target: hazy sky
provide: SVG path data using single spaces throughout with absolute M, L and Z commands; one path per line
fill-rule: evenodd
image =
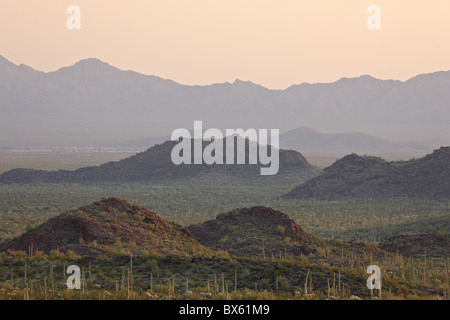
M 267 87 L 283 89 L 291 85 L 306 82 L 331 82 L 340 78 L 369 74 L 378 78 L 405 80 L 417 74 L 450 69 L 450 0 L 275 0 L 126 0 L 0 0 L 0 54 L 17 64 L 26 64 L 43 71 L 52 71 L 88 57 L 95 57 L 122 69 L 155 75 L 182 83 L 202 85 L 239 79 L 252 81 Z M 81 30 L 67 30 L 67 6 L 76 4 L 81 8 Z M 372 4 L 381 7 L 381 30 L 369 30 L 365 24 L 369 15 L 365 10 Z

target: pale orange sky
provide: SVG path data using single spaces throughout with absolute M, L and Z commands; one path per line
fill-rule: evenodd
M 378 78 L 405 80 L 418 74 L 450 69 L 450 0 L 308 0 L 157 0 L 0 0 L 0 55 L 17 64 L 26 64 L 38 70 L 52 71 L 85 58 L 96 57 L 121 69 L 132 70 L 171 79 L 180 83 L 202 85 L 239 79 L 252 81 L 269 88 L 280 89 L 303 82 L 331 82 L 343 77 L 351 77 L 368 74 Z M 81 7 L 81 30 L 67 30 L 66 25 L 66 8 L 73 3 Z M 381 7 L 381 30 L 367 30 L 367 6 L 375 4 Z

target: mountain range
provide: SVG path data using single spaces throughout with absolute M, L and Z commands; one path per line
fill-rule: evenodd
M 356 78 L 344 78 L 332 83 L 301 84 L 292 86 L 284 90 L 272 90 L 248 81 L 237 80 L 232 83 L 220 83 L 203 86 L 188 86 L 155 76 L 120 70 L 98 59 L 90 58 L 52 72 L 42 72 L 25 65 L 17 65 L 0 56 L 0 147 L 18 147 L 102 146 L 144 137 L 169 135 L 176 128 L 190 129 L 194 120 L 202 120 L 209 128 L 255 128 L 278 129 L 283 132 L 300 127 L 310 127 L 327 132 L 356 132 L 369 133 L 384 139 L 391 138 L 404 141 L 427 140 L 448 140 L 450 129 L 447 121 L 450 117 L 450 71 L 443 71 L 420 75 L 406 81 L 380 80 L 367 75 Z

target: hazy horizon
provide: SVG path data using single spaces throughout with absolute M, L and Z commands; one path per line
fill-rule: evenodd
M 6 62 L 5 84 L 0 89 L 2 112 L 0 145 L 37 145 L 44 141 L 70 146 L 89 142 L 99 144 L 166 135 L 177 128 L 189 127 L 194 120 L 204 120 L 210 127 L 225 128 L 247 127 L 279 128 L 281 132 L 301 127 L 332 133 L 359 132 L 398 142 L 423 141 L 448 141 L 448 87 L 450 83 L 450 43 L 442 39 L 450 39 L 449 2 L 442 0 L 424 1 L 350 0 L 343 3 L 330 0 L 306 1 L 283 0 L 279 1 L 230 0 L 226 2 L 206 0 L 184 2 L 169 0 L 164 2 L 103 0 L 67 2 L 19 0 L 0 4 L 4 16 L 0 21 L 0 55 L 15 65 L 24 65 L 45 73 L 38 76 L 25 68 L 10 68 Z M 379 7 L 380 29 L 369 29 L 372 5 Z M 80 29 L 71 30 L 69 22 L 74 4 L 80 11 Z M 79 68 L 69 68 L 80 61 L 92 58 L 97 59 L 119 70 L 136 72 L 146 77 L 131 72 L 119 72 L 96 62 L 81 63 Z
M 192 2 L 120 1 L 75 1 L 81 10 L 81 30 L 67 30 L 67 8 L 71 3 L 46 0 L 35 2 L 20 0 L 0 5 L 5 15 L 0 21 L 0 53 L 15 63 L 24 64 L 45 72 L 54 71 L 63 66 L 68 66 L 88 57 L 96 57 L 122 70 L 131 70 L 172 80 L 184 85 L 206 85 L 217 83 L 232 82 L 236 79 L 253 82 L 270 89 L 284 89 L 293 84 L 333 82 L 343 77 L 352 78 L 367 74 L 379 79 L 407 80 L 415 75 L 450 69 L 450 43 L 441 40 L 450 38 L 450 22 L 447 18 L 450 2 L 444 0 L 396 2 L 380 0 L 375 4 L 381 8 L 381 30 L 369 30 L 365 23 L 370 15 L 366 11 L 373 1 L 351 0 L 344 4 L 329 0 L 309 2 L 286 0 L 274 2 L 264 1 L 231 1 L 223 2 L 200 0 Z
M 104 60 L 100 57 L 89 57 L 83 58 L 77 61 L 70 65 L 63 65 L 53 70 L 48 71 L 40 70 L 31 65 L 28 65 L 24 63 L 18 63 L 1 54 L 0 51 L 0 56 L 17 66 L 23 65 L 31 68 L 36 71 L 46 73 L 51 73 L 56 72 L 64 68 L 74 67 L 79 62 L 90 60 L 97 60 L 107 64 L 122 71 L 130 71 L 138 73 L 145 76 L 154 76 L 160 78 L 164 80 L 169 80 L 181 85 L 188 86 L 210 86 L 212 85 L 229 83 L 231 84 L 237 81 L 245 82 L 249 82 L 260 86 L 268 90 L 279 90 L 283 91 L 289 88 L 289 87 L 304 84 L 331 84 L 343 79 L 355 79 L 367 76 L 373 78 L 377 80 L 388 81 L 395 81 L 406 82 L 417 77 L 418 76 L 432 74 L 443 72 L 449 72 L 450 69 L 446 70 L 438 70 L 417 74 L 403 80 L 388 78 L 384 79 L 376 77 L 370 74 L 362 74 L 349 77 L 344 75 L 340 77 L 333 81 L 327 82 L 311 82 L 293 83 L 284 88 L 277 89 L 269 88 L 250 79 L 244 80 L 237 78 L 231 81 L 216 82 L 208 84 L 187 84 L 181 83 L 173 79 L 160 77 L 159 75 L 155 74 L 148 74 L 142 73 L 138 70 L 131 70 L 121 69 L 114 65 Z
M 221 83 L 210 86 L 187 86 L 156 76 L 121 70 L 112 65 L 97 58 L 84 61 L 49 73 L 33 71 L 34 66 L 18 67 L 16 62 L 5 57 L 0 59 L 0 72 L 5 75 L 5 81 L 18 89 L 11 91 L 8 86 L 0 87 L 3 111 L 0 146 L 32 146 L 53 144 L 71 146 L 82 144 L 107 146 L 115 143 L 148 137 L 158 137 L 167 135 L 177 128 L 189 128 L 196 119 L 204 120 L 208 127 L 223 128 L 277 128 L 282 132 L 300 127 L 308 127 L 318 131 L 334 133 L 361 132 L 394 142 L 431 142 L 438 145 L 442 141 L 448 144 L 447 105 L 450 80 L 450 70 L 418 75 L 409 81 L 378 80 L 372 76 L 346 78 L 330 83 L 294 85 L 284 90 L 272 90 L 252 83 L 236 82 L 232 84 Z

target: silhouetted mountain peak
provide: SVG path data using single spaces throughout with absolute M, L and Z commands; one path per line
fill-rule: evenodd
M 244 81 L 239 79 L 235 79 L 233 83 L 231 84 L 236 85 L 256 85 L 253 82 L 249 81 Z
M 96 58 L 90 58 L 81 60 L 70 66 L 64 67 L 54 72 L 54 74 L 74 74 L 79 77 L 85 77 L 87 76 L 93 78 L 103 77 L 107 77 L 112 72 L 120 72 L 120 69 L 112 66 L 111 65 Z
M 107 67 L 116 68 L 114 67 L 113 67 L 107 63 L 97 58 L 88 58 L 79 61 L 73 65 L 73 67 L 82 68 L 86 68 L 97 67 L 95 68 L 102 67 Z
M 336 81 L 336 83 L 343 82 L 354 82 L 371 81 L 376 81 L 380 80 L 376 78 L 369 75 L 360 75 L 362 76 L 354 77 L 343 77 Z

